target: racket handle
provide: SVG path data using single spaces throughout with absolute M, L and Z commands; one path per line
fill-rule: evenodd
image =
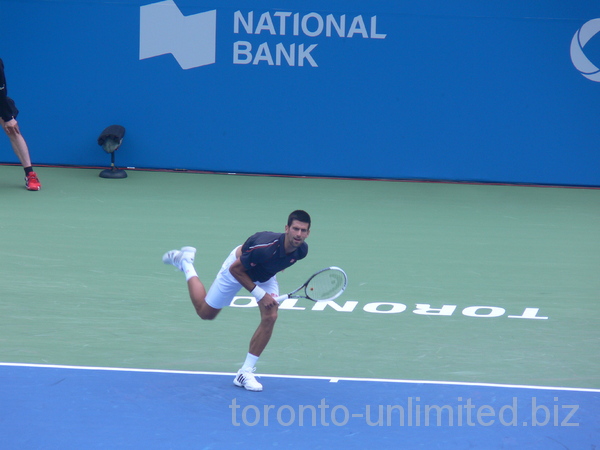
M 289 298 L 287 294 L 286 294 L 276 297 L 275 300 L 279 303 L 280 303 L 285 300 Z

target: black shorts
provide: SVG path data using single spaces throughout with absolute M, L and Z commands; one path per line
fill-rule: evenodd
M 10 112 L 14 119 L 15 118 L 16 118 L 19 112 L 19 111 L 15 104 L 14 100 L 9 97 L 6 98 Z

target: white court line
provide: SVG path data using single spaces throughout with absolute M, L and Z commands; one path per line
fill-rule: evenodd
M 417 384 L 440 385 L 467 386 L 508 388 L 565 391 L 600 393 L 600 389 L 567 387 L 524 385 L 469 382 L 418 380 L 388 379 L 378 378 L 337 377 L 315 376 L 290 375 L 268 374 L 257 374 L 257 376 L 262 377 L 297 379 L 326 380 L 333 383 L 340 381 L 385 382 L 392 383 Z M 201 375 L 235 376 L 237 373 L 221 372 L 187 371 L 173 370 L 126 368 L 84 366 L 17 363 L 12 363 L 0 362 L 0 366 L 15 367 L 49 368 L 58 369 L 86 370 L 128 372 L 176 374 Z

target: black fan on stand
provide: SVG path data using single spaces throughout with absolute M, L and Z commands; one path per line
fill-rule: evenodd
M 100 172 L 99 176 L 103 178 L 126 178 L 127 174 L 125 170 L 119 169 L 115 166 L 115 152 L 120 146 L 123 140 L 125 133 L 125 127 L 118 125 L 111 125 L 102 132 L 98 139 L 98 143 L 105 151 L 111 155 L 111 169 L 106 169 Z

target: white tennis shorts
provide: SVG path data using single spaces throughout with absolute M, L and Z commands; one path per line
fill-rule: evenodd
M 208 292 L 205 301 L 212 307 L 216 309 L 221 309 L 230 305 L 236 295 L 242 287 L 240 283 L 230 274 L 229 267 L 237 260 L 236 252 L 239 247 L 235 247 L 223 264 Z M 256 282 L 257 285 L 273 296 L 279 296 L 279 286 L 275 275 L 265 282 Z

